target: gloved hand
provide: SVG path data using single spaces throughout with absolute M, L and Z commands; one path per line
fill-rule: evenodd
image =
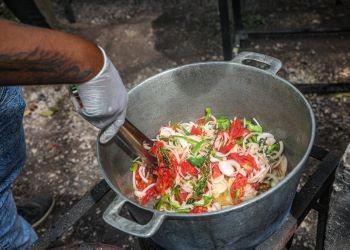
M 100 138 L 100 143 L 106 143 L 116 134 L 125 121 L 125 117 L 128 98 L 126 90 L 117 70 L 107 56 L 102 48 L 100 48 L 103 54 L 104 60 L 104 65 L 100 72 L 93 78 L 87 82 L 77 85 L 75 94 L 73 91 L 72 100 L 74 105 L 80 115 L 94 126 L 100 129 L 105 129 Z

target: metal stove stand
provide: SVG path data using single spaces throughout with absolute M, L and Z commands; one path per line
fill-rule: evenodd
M 296 195 L 292 206 L 290 214 L 283 224 L 281 229 L 268 238 L 268 239 L 256 248 L 260 250 L 265 249 L 281 249 L 291 246 L 294 233 L 311 209 L 315 209 L 318 213 L 316 249 L 323 249 L 326 227 L 329 200 L 335 171 L 341 158 L 341 154 L 337 152 L 330 152 L 314 145 L 310 157 L 314 158 L 320 161 L 315 172 L 311 175 L 306 183 Z M 60 238 L 63 233 L 67 231 L 87 213 L 93 206 L 104 198 L 110 198 L 106 196 L 110 190 L 110 186 L 103 180 L 90 191 L 83 196 L 81 200 L 76 203 L 72 208 L 60 217 L 57 221 L 38 241 L 34 248 L 43 249 L 48 248 L 50 245 Z M 140 246 L 145 249 L 161 249 L 149 239 L 139 239 Z
M 229 0 L 218 0 L 218 5 L 220 21 L 222 40 L 223 56 L 226 61 L 232 60 L 233 56 L 237 54 L 240 50 L 242 41 L 248 40 L 250 38 L 256 38 L 296 36 L 303 36 L 307 35 L 312 36 L 319 35 L 317 36 L 350 33 L 350 27 L 336 27 L 324 29 L 325 28 L 307 28 L 309 27 L 298 29 L 286 29 L 269 31 L 255 30 L 245 30 L 242 19 L 241 0 L 231 0 L 231 5 L 229 4 Z M 295 86 L 305 91 L 306 94 L 311 93 L 324 94 L 346 92 L 350 92 L 350 83 L 338 82 L 340 83 L 327 83 L 311 84 L 300 84 L 296 83 Z M 230 15 L 233 22 L 230 22 Z M 337 4 L 336 0 L 335 4 Z
M 218 0 L 218 6 L 219 10 L 222 40 L 224 60 L 231 60 L 233 53 L 237 53 L 240 47 L 243 40 L 248 40 L 249 37 L 268 37 L 300 35 L 321 35 L 338 34 L 348 32 L 350 32 L 350 26 L 346 27 L 320 28 L 311 28 L 307 27 L 296 29 L 285 29 L 268 31 L 258 30 L 245 30 L 242 18 L 241 0 L 231 0 L 231 6 L 229 4 L 229 0 Z M 231 25 L 230 20 L 230 13 L 232 17 L 233 24 Z M 232 33 L 233 39 L 230 38 Z M 337 1 L 333 4 L 338 4 Z M 230 12 L 230 6 L 232 9 Z M 234 28 L 231 30 L 231 26 Z

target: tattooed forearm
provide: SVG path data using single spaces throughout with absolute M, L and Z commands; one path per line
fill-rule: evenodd
M 8 53 L 9 54 L 0 53 L 0 77 L 4 83 L 12 81 L 13 75 L 18 78 L 25 76 L 24 82 L 28 84 L 71 83 L 76 83 L 83 82 L 91 78 L 93 73 L 91 69 L 82 69 L 71 59 L 57 52 L 45 51 L 36 47 L 33 51 L 27 52 L 20 52 L 12 54 Z
M 103 65 L 103 55 L 96 45 L 88 41 L 77 36 L 58 31 L 34 27 L 27 25 L 19 25 L 15 23 L 0 19 L 0 85 L 50 84 L 66 84 L 81 83 L 87 81 L 97 74 L 101 69 Z

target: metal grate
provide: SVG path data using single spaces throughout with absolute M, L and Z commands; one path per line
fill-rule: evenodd
M 280 230 L 272 235 L 267 240 L 256 248 L 260 250 L 265 249 L 281 249 L 290 246 L 295 232 L 298 226 L 304 219 L 311 209 L 315 209 L 318 213 L 317 235 L 316 244 L 316 249 L 322 249 L 324 241 L 325 235 L 329 199 L 335 171 L 341 158 L 341 154 L 337 152 L 330 152 L 315 145 L 311 152 L 310 157 L 314 158 L 320 161 L 316 168 L 316 170 L 311 176 L 303 187 L 296 195 L 292 206 L 291 213 L 285 221 Z M 39 239 L 33 248 L 42 249 L 47 248 L 57 240 L 87 213 L 94 205 L 107 196 L 110 186 L 103 180 L 90 191 L 83 196 L 81 200 L 76 203 L 71 209 L 61 216 L 53 226 Z M 161 249 L 149 239 L 143 239 L 139 241 L 140 245 L 143 249 Z

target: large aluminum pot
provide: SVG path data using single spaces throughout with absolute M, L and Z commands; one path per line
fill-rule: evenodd
M 129 167 L 132 159 L 114 141 L 106 145 L 98 144 L 98 157 L 103 176 L 111 187 L 118 194 L 104 214 L 105 221 L 121 231 L 140 237 L 150 237 L 159 245 L 168 249 L 205 249 L 222 248 L 235 249 L 251 247 L 266 239 L 271 233 L 277 230 L 288 213 L 304 166 L 306 162 L 314 140 L 315 128 L 314 116 L 309 104 L 300 92 L 288 82 L 275 74 L 281 67 L 281 61 L 268 56 L 250 52 L 245 52 L 240 54 L 230 62 L 211 62 L 191 64 L 166 71 L 148 79 L 130 91 L 127 118 L 149 137 L 154 137 L 161 126 L 171 121 L 187 121 L 196 119 L 208 105 L 212 107 L 215 114 L 250 118 L 255 117 L 267 131 L 271 132 L 285 143 L 285 153 L 289 164 L 287 177 L 273 188 L 253 199 L 233 207 L 214 212 L 202 214 L 177 214 L 156 211 L 139 205 L 133 196 L 132 177 Z M 242 64 L 247 59 L 266 63 L 270 67 L 266 70 Z M 136 222 L 123 217 L 119 214 L 123 206 L 126 206 Z

